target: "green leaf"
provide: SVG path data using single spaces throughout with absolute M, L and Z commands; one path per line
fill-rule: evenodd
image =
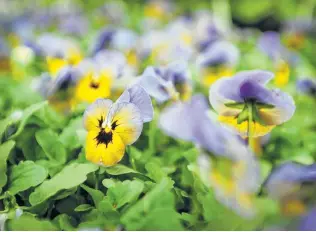
M 0 140 L 5 131 L 7 127 L 11 124 L 12 120 L 13 119 L 7 118 L 0 120 Z
M 35 134 L 38 129 L 39 128 L 26 126 L 24 131 L 16 138 L 16 146 L 21 149 L 26 160 L 30 160 L 34 161 L 47 158 L 42 148 L 40 147 L 35 138 Z
M 170 191 L 169 180 L 165 177 L 161 182 L 155 185 L 153 189 L 148 192 L 144 197 L 128 209 L 121 217 L 121 221 L 125 226 L 127 230 L 184 230 L 180 222 L 180 215 L 176 212 L 175 205 L 174 195 Z
M 9 181 L 8 190 L 11 194 L 15 195 L 15 194 L 26 190 L 32 187 L 34 187 L 42 183 L 46 178 L 48 174 L 46 169 L 41 166 L 36 164 L 32 161 L 27 161 L 23 162 L 23 161 L 18 164 L 18 165 L 13 167 L 11 172 L 9 176 Z
M 44 182 L 38 187 L 35 190 L 30 196 L 29 200 L 32 205 L 36 205 L 41 203 L 45 201 L 56 194 L 60 191 L 66 189 L 70 189 L 75 187 L 83 183 L 87 178 L 88 174 L 97 170 L 99 166 L 89 163 L 80 164 L 78 163 L 73 163 L 66 166 L 62 171 L 57 174 L 51 179 Z
M 80 205 L 77 207 L 75 209 L 76 212 L 82 212 L 89 211 L 93 209 L 94 209 L 94 207 L 88 204 L 83 204 L 81 205 Z
M 95 206 L 97 206 L 101 201 L 104 197 L 104 195 L 101 191 L 94 189 L 91 188 L 85 185 L 81 185 L 82 188 L 89 193 L 89 194 L 92 198 L 94 202 Z
M 69 124 L 62 132 L 59 137 L 60 141 L 64 144 L 64 146 L 70 149 L 75 149 L 80 147 L 81 145 L 77 132 L 78 129 L 82 129 L 83 125 L 82 124 L 82 117 L 77 117 L 79 118 L 72 119 Z
M 13 139 L 17 137 L 23 130 L 28 120 L 35 112 L 39 110 L 47 104 L 47 101 L 45 101 L 43 102 L 37 103 L 32 105 L 25 109 L 21 118 L 23 118 L 22 119 L 19 124 L 17 131 L 9 138 L 12 139 Z
M 63 144 L 60 142 L 59 137 L 56 133 L 49 129 L 44 129 L 36 132 L 35 136 L 37 141 L 42 148 L 49 159 L 49 160 L 54 161 L 57 163 L 65 163 L 67 159 L 67 153 L 65 148 Z
M 13 141 L 8 141 L 5 143 L 0 145 L 0 194 L 2 191 L 2 187 L 6 185 L 7 181 L 7 177 L 6 173 L 7 169 L 7 160 L 10 153 L 15 144 L 15 142 Z
M 50 105 L 46 105 L 45 107 L 41 108 L 41 110 L 37 111 L 34 115 L 38 118 L 48 126 L 52 129 L 61 129 L 64 127 L 65 121 L 65 117 L 59 113 L 54 110 Z
M 117 164 L 117 165 L 110 167 L 106 167 L 105 169 L 108 174 L 113 175 L 119 175 L 131 173 L 135 173 L 140 174 L 140 173 L 130 168 L 120 164 Z
M 107 194 L 113 205 L 118 209 L 127 203 L 130 203 L 137 200 L 139 196 L 142 192 L 144 188 L 144 183 L 138 180 L 129 181 L 131 180 L 127 180 L 123 182 L 117 182 L 108 189 Z
M 76 230 L 75 226 L 74 228 L 75 220 L 71 217 L 65 214 L 61 214 L 57 216 L 56 216 L 53 221 L 56 226 L 61 230 L 68 231 L 74 231 Z
M 59 230 L 56 226 L 49 221 L 47 220 L 41 220 L 32 215 L 28 213 L 24 213 L 22 216 L 17 219 L 11 220 L 8 221 L 8 226 L 7 224 L 8 230 L 17 231 L 54 231 Z

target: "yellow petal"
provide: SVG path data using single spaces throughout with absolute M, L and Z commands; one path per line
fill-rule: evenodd
M 84 123 L 86 130 L 90 131 L 91 130 L 98 130 L 100 125 L 100 121 L 105 121 L 106 119 L 111 106 L 113 103 L 111 100 L 107 99 L 97 99 L 96 101 L 87 108 L 84 114 Z
M 107 145 L 102 143 L 98 144 L 98 142 L 96 138 L 99 132 L 98 130 L 94 130 L 88 132 L 86 143 L 86 159 L 94 163 L 106 166 L 111 166 L 116 164 L 123 158 L 125 151 L 125 146 L 121 139 L 119 135 L 114 133 L 112 135 L 112 141 Z
M 74 49 L 70 49 L 68 53 L 68 60 L 69 64 L 74 65 L 75 65 L 79 64 L 82 60 L 83 58 L 80 52 L 81 51 L 78 51 Z
M 298 216 L 304 214 L 306 211 L 306 207 L 303 203 L 302 201 L 295 199 L 291 200 L 289 200 L 283 203 L 281 207 L 282 211 L 282 213 L 286 215 L 287 216 Z
M 231 68 L 225 67 L 218 67 L 216 68 L 210 68 L 206 70 L 206 74 L 205 74 L 202 82 L 205 87 L 210 87 L 214 82 L 223 77 L 230 77 L 233 75 L 233 71 Z
M 76 100 L 79 102 L 86 102 L 91 103 L 95 101 L 96 99 L 101 98 L 106 98 L 110 96 L 111 92 L 111 88 L 112 80 L 107 76 L 103 75 L 93 80 L 92 76 L 90 74 L 80 80 L 76 88 L 75 95 Z
M 119 135 L 125 145 L 129 145 L 133 143 L 138 139 L 140 135 L 142 130 L 143 124 L 141 113 L 138 107 L 137 108 L 134 104 L 128 103 L 118 103 L 114 104 L 109 115 L 109 121 L 113 131 Z
M 234 129 L 236 131 L 242 136 L 244 137 L 248 137 L 248 123 L 249 122 L 245 121 L 239 124 L 237 122 L 237 118 L 234 116 L 219 116 L 218 120 L 229 127 Z M 265 126 L 260 124 L 256 122 L 252 122 L 254 130 L 254 137 L 263 136 L 270 132 L 275 126 L 273 125 Z
M 284 85 L 288 84 L 290 75 L 290 70 L 289 66 L 286 62 L 282 61 L 278 64 L 275 74 L 275 82 L 276 86 L 281 87 L 286 86 Z
M 56 75 L 61 69 L 62 68 L 68 64 L 69 63 L 65 60 L 60 58 L 51 57 L 47 57 L 47 61 L 48 69 L 49 73 L 53 76 L 51 77 L 56 77 Z

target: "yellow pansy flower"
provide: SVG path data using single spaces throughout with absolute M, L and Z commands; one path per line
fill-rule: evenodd
M 84 77 L 80 80 L 76 87 L 75 93 L 75 97 L 76 101 L 81 102 L 86 102 L 90 103 L 94 102 L 97 98 L 106 98 L 110 96 L 111 92 L 112 78 L 110 74 L 110 72 L 103 72 L 96 76 L 91 72 L 89 74 Z
M 106 166 L 111 166 L 117 163 L 122 159 L 125 152 L 125 147 L 134 143 L 139 137 L 143 127 L 143 123 L 152 120 L 153 114 L 152 104 L 149 96 L 142 87 L 135 85 L 125 91 L 119 99 L 114 103 L 108 99 L 98 99 L 85 110 L 84 117 L 84 126 L 88 133 L 86 140 L 86 159 L 94 163 Z

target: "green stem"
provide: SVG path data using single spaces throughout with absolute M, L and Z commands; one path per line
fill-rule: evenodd
M 254 104 L 253 106 L 253 102 L 249 102 L 251 103 L 248 103 L 248 144 L 250 148 L 254 153 L 255 151 L 255 147 L 254 130 L 255 129 L 254 127 L 253 110 Z

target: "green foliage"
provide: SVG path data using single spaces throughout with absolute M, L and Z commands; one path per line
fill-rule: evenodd
M 70 189 L 75 187 L 84 182 L 87 178 L 87 174 L 95 171 L 99 168 L 95 165 L 91 164 L 84 164 L 72 163 L 64 168 L 61 172 L 56 175 L 51 179 L 45 181 L 38 187 L 35 190 L 30 196 L 30 201 L 31 205 L 36 205 L 41 203 L 53 196 L 60 191 Z
M 7 191 L 8 191 L 13 195 L 26 190 L 32 187 L 34 187 L 42 183 L 46 178 L 48 174 L 46 169 L 41 166 L 36 164 L 32 161 L 23 161 L 18 164 L 19 165 L 13 166 L 13 167 L 10 173 L 9 178 L 9 182 Z
M 32 215 L 27 213 L 25 213 L 19 218 L 14 220 L 10 220 L 8 223 L 8 230 L 14 230 L 37 231 L 57 231 L 58 229 L 54 224 L 47 220 L 45 220 L 39 219 Z
M 12 150 L 13 146 L 14 148 L 15 142 L 13 141 L 9 141 L 5 143 L 0 145 L 0 193 L 2 192 L 2 188 L 6 185 L 7 179 L 7 173 L 6 175 L 7 169 L 7 160 L 11 150 Z

